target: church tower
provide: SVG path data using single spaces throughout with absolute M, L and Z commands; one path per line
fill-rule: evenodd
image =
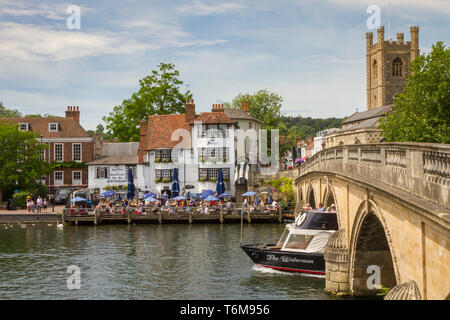
M 411 41 L 404 42 L 404 33 L 397 33 L 397 40 L 384 40 L 384 27 L 380 26 L 377 30 L 377 43 L 373 44 L 373 32 L 366 33 L 366 66 L 367 88 L 367 109 L 370 110 L 380 107 L 393 104 L 395 95 L 401 92 L 406 84 L 406 80 L 409 73 L 409 65 L 419 54 L 419 27 L 413 25 L 410 29 L 411 37 Z

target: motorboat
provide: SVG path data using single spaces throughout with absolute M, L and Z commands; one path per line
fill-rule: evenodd
M 336 213 L 313 211 L 311 210 L 297 215 L 294 222 L 286 225 L 284 231 L 277 244 L 249 244 L 241 245 L 242 248 L 256 265 L 269 268 L 285 271 L 321 275 L 325 275 L 324 249 L 329 238 L 338 228 L 337 217 Z

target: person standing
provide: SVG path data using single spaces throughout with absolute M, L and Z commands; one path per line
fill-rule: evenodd
M 36 201 L 37 209 L 37 213 L 41 213 L 41 210 L 43 201 L 41 197 L 42 196 L 38 196 L 37 200 Z
M 48 201 L 47 203 L 47 198 L 44 198 L 43 203 L 44 212 L 46 213 L 47 211 Z
M 31 198 L 29 195 L 26 199 L 27 212 L 29 212 L 30 214 L 31 210 Z

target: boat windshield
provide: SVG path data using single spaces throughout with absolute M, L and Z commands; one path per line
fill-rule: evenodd
M 288 240 L 283 249 L 306 249 L 311 241 L 314 237 L 314 235 L 298 234 L 291 234 L 291 235 Z
M 276 245 L 276 247 L 280 247 L 281 248 L 286 240 L 286 238 L 287 238 L 289 234 L 289 230 L 286 228 L 283 233 L 280 239 Z

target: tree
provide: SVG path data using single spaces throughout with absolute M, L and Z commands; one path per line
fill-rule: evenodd
M 232 107 L 236 109 L 240 109 L 243 102 L 248 103 L 249 107 L 249 111 L 250 115 L 263 122 L 263 128 L 270 129 L 277 128 L 281 119 L 281 115 L 280 111 L 281 107 L 281 104 L 283 100 L 281 96 L 276 93 L 270 92 L 267 90 L 260 90 L 253 94 L 239 94 L 233 99 L 232 103 Z
M 18 110 L 14 109 L 9 109 L 4 106 L 2 102 L 0 102 L 0 117 L 9 117 L 7 118 L 16 117 L 21 117 L 22 115 Z
M 18 125 L 0 123 L 0 148 L 2 151 L 0 154 L 0 200 L 2 199 L 3 191 L 6 188 L 16 184 L 23 186 L 36 184 L 36 180 L 40 178 L 51 171 L 51 165 L 40 158 L 41 152 L 47 148 L 47 145 L 38 141 L 38 134 L 34 132 L 18 130 Z
M 406 85 L 402 93 L 396 96 L 391 114 L 387 115 L 380 120 L 379 128 L 385 131 L 383 134 L 387 141 L 429 142 L 450 144 L 450 49 L 445 46 L 441 41 L 432 46 L 432 50 L 429 54 L 419 56 L 411 63 L 410 68 L 411 72 Z
M 139 141 L 139 135 L 140 121 L 147 119 L 149 115 L 157 115 L 179 113 L 184 113 L 184 105 L 187 99 L 193 98 L 189 91 L 185 92 L 184 94 L 180 92 L 180 87 L 183 83 L 179 78 L 179 71 L 175 70 L 174 64 L 159 63 L 158 70 L 153 70 L 151 75 L 144 78 L 139 81 L 140 87 L 139 91 L 132 94 L 131 98 L 123 101 L 121 105 L 115 107 L 108 117 L 103 117 L 103 120 L 107 123 L 106 128 L 113 138 L 117 138 L 120 141 Z

